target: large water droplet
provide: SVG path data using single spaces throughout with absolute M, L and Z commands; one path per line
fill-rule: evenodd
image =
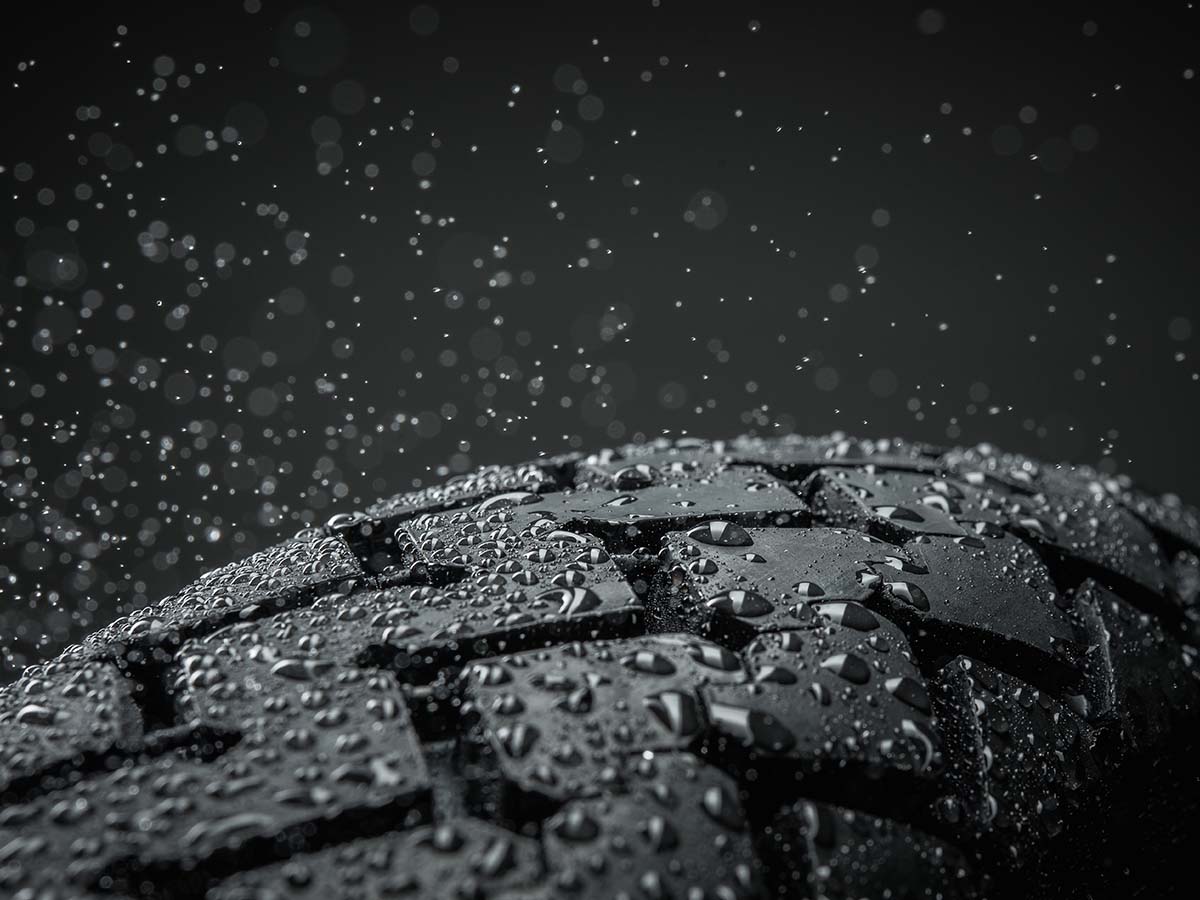
M 883 585 L 893 596 L 907 604 L 922 611 L 929 611 L 930 605 L 928 598 L 923 589 L 916 585 L 908 582 L 890 582 Z
M 585 810 L 578 807 L 571 807 L 553 819 L 550 825 L 550 831 L 563 840 L 574 842 L 584 842 L 593 840 L 599 835 L 600 829 L 598 824 Z
M 503 726 L 495 731 L 495 735 L 507 754 L 513 758 L 520 758 L 526 755 L 536 743 L 540 733 L 536 727 L 526 723 L 520 723 L 514 726 Z
M 881 517 L 890 521 L 910 522 L 917 523 L 923 522 L 924 518 L 917 512 L 907 507 L 891 506 L 878 506 L 874 508 L 874 512 Z
M 705 602 L 706 607 L 723 614 L 751 618 L 767 615 L 774 611 L 774 606 L 764 597 L 756 591 L 736 589 L 717 594 Z
M 827 617 L 835 624 L 860 631 L 869 631 L 879 627 L 880 623 L 877 617 L 864 607 L 859 604 L 851 602 L 828 602 L 814 605 L 816 610 L 820 615 Z
M 738 805 L 736 797 L 729 790 L 719 785 L 714 785 L 705 790 L 702 800 L 702 808 L 716 822 L 731 830 L 739 830 L 745 825 L 745 820 Z
M 475 509 L 477 517 L 482 517 L 492 512 L 513 507 L 538 502 L 541 498 L 537 493 L 517 491 L 500 494 L 489 498 L 481 502 Z
M 649 650 L 640 650 L 624 657 L 621 661 L 624 666 L 632 670 L 648 674 L 660 675 L 669 675 L 675 673 L 676 667 L 672 661 L 665 655 Z
M 694 643 L 687 647 L 688 655 L 697 662 L 707 667 L 723 671 L 738 671 L 741 667 L 741 662 L 739 657 L 730 650 L 715 644 L 703 643 Z
M 644 703 L 646 707 L 663 726 L 674 735 L 682 737 L 691 736 L 699 730 L 701 722 L 698 704 L 693 694 L 676 691 L 666 691 L 659 694 L 645 698 Z
M 718 546 L 748 546 L 753 544 L 753 540 L 745 528 L 735 523 L 724 521 L 712 521 L 695 527 L 686 533 L 689 538 L 700 543 Z
M 726 703 L 715 702 L 711 705 L 710 714 L 714 725 L 720 730 L 754 747 L 773 753 L 785 753 L 796 745 L 796 736 L 773 716 L 759 710 L 746 708 Z
M 559 615 L 573 615 L 583 613 L 597 608 L 602 605 L 602 600 L 595 592 L 588 588 L 578 587 L 566 587 L 540 594 L 537 599 L 559 604 Z
M 853 654 L 843 653 L 831 656 L 821 662 L 821 668 L 828 670 L 849 681 L 856 684 L 866 684 L 870 679 L 870 668 L 864 660 Z

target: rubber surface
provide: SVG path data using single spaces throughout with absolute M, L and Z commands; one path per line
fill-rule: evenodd
M 1200 520 L 1195 510 L 1088 470 L 1045 466 L 987 448 L 947 451 L 900 442 L 794 438 L 657 443 L 482 471 L 371 506 L 205 576 L 183 592 L 116 622 L 0 691 L 0 894 L 22 900 L 81 898 L 558 898 L 927 897 L 1169 895 L 1176 886 L 1165 874 L 1196 838 Z

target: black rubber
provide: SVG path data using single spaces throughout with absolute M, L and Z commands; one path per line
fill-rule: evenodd
M 1200 517 L 1175 498 L 1154 499 L 1121 480 L 997 453 L 834 438 L 656 443 L 481 471 L 350 514 L 204 577 L 183 592 L 116 622 L 0 691 L 0 896 L 37 900 L 104 896 L 182 898 L 664 898 L 1090 896 L 1187 893 L 1167 875 L 1196 839 Z

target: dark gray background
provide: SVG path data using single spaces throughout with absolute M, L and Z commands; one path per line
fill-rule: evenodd
M 472 466 L 659 435 L 841 430 L 949 443 L 992 441 L 1006 448 L 1128 472 L 1152 488 L 1200 497 L 1196 465 L 1196 12 L 1182 3 L 1109 10 L 1100 4 L 790 5 L 654 3 L 516 7 L 342 5 L 306 9 L 254 1 L 215 8 L 43 5 L 4 35 L 6 115 L 0 173 L 6 199 L 0 255 L 0 467 L 6 486 L 0 514 L 0 641 L 8 673 L 219 564 L 338 511 Z

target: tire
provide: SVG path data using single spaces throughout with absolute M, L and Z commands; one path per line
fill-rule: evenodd
M 24 900 L 106 896 L 184 898 L 633 898 L 1097 896 L 1172 893 L 1165 874 L 1196 835 L 1197 640 L 1200 528 L 1196 510 L 1087 469 L 1048 467 L 986 447 L 949 451 L 901 442 L 835 438 L 660 442 L 481 471 L 379 503 L 204 576 L 180 593 L 114 623 L 0 691 L 0 894 Z

